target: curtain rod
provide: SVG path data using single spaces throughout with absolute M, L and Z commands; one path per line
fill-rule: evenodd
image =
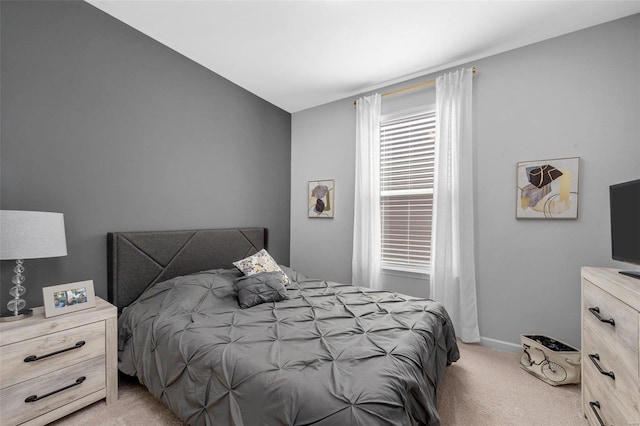
M 436 83 L 436 79 L 432 80 L 396 90 L 382 94 L 381 97 L 385 97 L 394 95 L 414 90 L 430 86 Z M 472 73 L 475 74 L 476 72 L 476 67 L 472 67 Z M 357 105 L 357 100 L 354 100 L 352 104 Z

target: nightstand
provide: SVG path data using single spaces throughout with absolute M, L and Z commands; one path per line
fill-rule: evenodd
M 44 318 L 44 307 L 34 308 L 32 317 L 17 321 L 0 323 L 0 425 L 44 425 L 103 398 L 109 404 L 117 400 L 117 308 L 96 296 L 96 307 L 50 318 Z

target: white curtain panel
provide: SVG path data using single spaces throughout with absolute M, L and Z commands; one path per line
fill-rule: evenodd
M 444 75 L 436 78 L 436 133 L 434 193 L 430 282 L 430 297 L 444 305 L 450 315 L 455 327 L 457 335 L 465 342 L 480 342 L 477 315 L 474 240 L 473 154 L 472 135 L 472 69 L 468 68 Z
M 352 284 L 376 289 L 381 289 L 382 285 L 380 273 L 381 246 L 380 193 L 380 131 L 381 97 L 378 93 L 371 96 L 360 98 L 357 103 L 355 186 L 354 225 L 352 267 Z

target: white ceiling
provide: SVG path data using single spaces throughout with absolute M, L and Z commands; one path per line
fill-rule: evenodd
M 640 12 L 640 0 L 560 1 L 307 1 L 278 1 L 86 0 L 91 4 L 282 109 L 292 113 L 495 54 Z

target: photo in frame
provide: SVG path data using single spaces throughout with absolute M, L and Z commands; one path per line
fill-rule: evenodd
M 516 219 L 578 219 L 579 171 L 580 157 L 554 159 L 522 162 L 517 162 Z
M 317 180 L 308 182 L 308 218 L 334 218 L 335 206 L 335 183 L 333 179 L 328 180 Z
M 92 280 L 71 283 L 47 287 L 43 287 L 43 296 L 45 312 L 45 317 L 48 318 L 81 310 L 92 308 L 96 306 L 94 285 Z

